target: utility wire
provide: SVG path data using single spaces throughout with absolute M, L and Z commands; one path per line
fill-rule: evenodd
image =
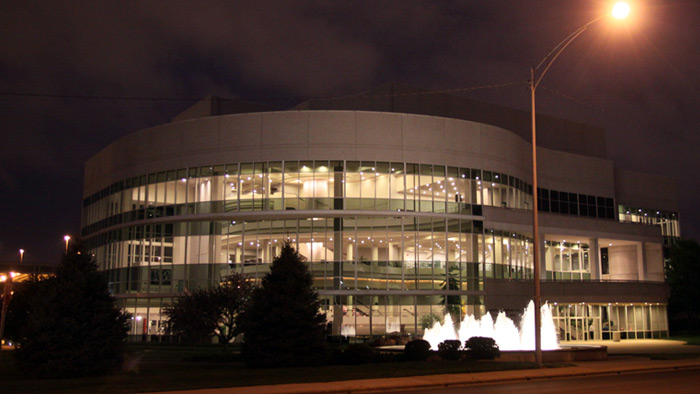
M 219 96 L 210 98 L 204 97 L 169 97 L 147 96 L 120 96 L 98 95 L 54 94 L 30 92 L 8 91 L 0 91 L 0 95 L 18 97 L 70 99 L 93 100 L 134 101 L 191 101 L 214 100 L 218 98 L 228 100 L 266 101 L 335 100 L 356 97 L 393 97 L 453 93 L 503 87 L 521 85 L 526 85 L 528 82 L 511 82 L 506 83 L 442 90 L 432 90 L 418 91 L 390 94 L 370 94 L 371 91 L 352 95 L 328 97 L 316 96 L 263 97 L 237 98 L 228 98 Z
M 604 109 L 595 105 L 581 100 L 574 97 L 551 89 L 544 86 L 539 86 L 544 90 L 548 91 L 548 92 L 566 99 L 578 104 L 585 106 L 602 113 L 608 113 Z

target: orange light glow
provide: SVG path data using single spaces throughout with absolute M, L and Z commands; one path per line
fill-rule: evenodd
M 617 19 L 622 19 L 626 18 L 629 14 L 631 10 L 631 9 L 628 3 L 624 2 L 618 2 L 613 6 L 612 11 L 612 16 Z

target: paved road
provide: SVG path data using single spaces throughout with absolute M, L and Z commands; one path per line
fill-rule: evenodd
M 435 393 L 446 394 L 514 393 L 521 394 L 566 393 L 596 394 L 609 393 L 700 393 L 700 369 L 688 369 L 690 370 L 666 371 L 659 371 L 640 373 L 628 373 L 600 376 L 581 377 L 521 382 L 474 385 L 441 389 L 433 388 L 425 390 L 401 391 L 395 391 L 410 394 L 431 394 Z

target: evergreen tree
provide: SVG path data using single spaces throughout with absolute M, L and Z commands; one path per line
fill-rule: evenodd
M 312 275 L 296 250 L 287 242 L 283 247 L 280 256 L 275 258 L 270 268 L 270 272 L 263 277 L 261 285 L 254 292 L 249 306 L 243 314 L 241 322 L 244 334 L 243 355 L 248 365 L 260 367 L 303 365 L 315 365 L 323 362 L 326 354 L 324 338 L 325 317 L 320 311 L 320 302 L 317 294 L 312 288 Z
M 125 349 L 125 342 L 129 326 L 129 315 L 120 311 L 108 290 L 107 282 L 101 273 L 97 272 L 97 266 L 92 257 L 80 250 L 80 245 L 76 244 L 64 258 L 54 277 L 39 281 L 27 286 L 26 309 L 18 339 L 20 346 L 15 352 L 21 368 L 30 375 L 46 377 L 67 377 L 104 374 L 121 365 Z
M 693 239 L 679 239 L 671 247 L 670 259 L 666 267 L 666 278 L 670 288 L 669 312 L 672 322 L 677 324 L 677 328 L 686 328 L 692 330 L 700 329 L 700 306 L 698 302 L 700 298 L 700 243 Z

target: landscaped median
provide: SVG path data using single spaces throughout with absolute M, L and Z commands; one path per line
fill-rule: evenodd
M 56 393 L 83 393 L 87 392 L 120 393 L 149 392 L 209 388 L 355 380 L 443 374 L 454 374 L 535 368 L 535 364 L 522 362 L 478 361 L 419 361 L 387 362 L 353 365 L 330 365 L 314 367 L 300 367 L 265 369 L 248 368 L 242 361 L 238 361 L 235 353 L 222 354 L 221 348 L 213 346 L 191 347 L 193 346 L 155 345 L 131 345 L 124 371 L 109 376 L 52 380 L 40 380 L 25 378 L 17 374 L 13 367 L 14 361 L 10 351 L 0 352 L 0 377 L 3 393 L 51 392 Z

